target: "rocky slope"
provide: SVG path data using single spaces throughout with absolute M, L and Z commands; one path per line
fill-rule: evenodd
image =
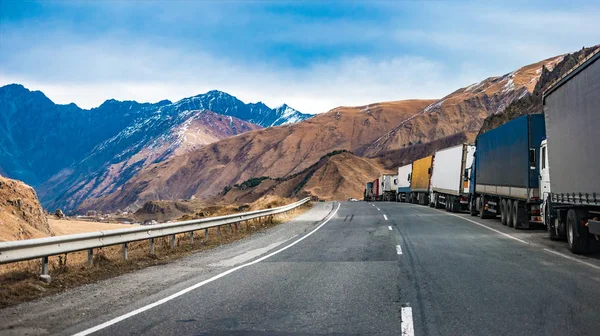
M 346 149 L 359 154 L 381 135 L 386 133 L 399 123 L 420 111 L 434 101 L 431 100 L 410 100 L 406 101 L 389 102 L 357 107 L 340 107 L 299 123 L 249 132 L 233 138 L 228 138 L 191 152 L 145 168 L 119 189 L 105 197 L 88 199 L 78 210 L 83 211 L 90 209 L 113 209 L 138 208 L 147 200 L 189 198 L 193 196 L 205 198 L 218 194 L 225 187 L 259 176 L 284 177 L 299 172 L 315 163 L 322 156 L 334 150 Z
M 564 56 L 561 61 L 553 67 L 542 67 L 541 75 L 532 92 L 527 94 L 520 99 L 514 101 L 501 113 L 491 115 L 485 119 L 479 133 L 482 133 L 499 126 L 513 119 L 526 114 L 539 113 L 543 113 L 542 99 L 544 91 L 550 87 L 555 82 L 587 57 L 596 52 L 600 52 L 600 45 L 588 48 L 583 48 L 576 52 Z
M 301 198 L 306 196 L 313 195 L 325 200 L 343 200 L 352 197 L 362 200 L 364 189 L 364 181 L 373 180 L 382 173 L 392 173 L 392 170 L 386 170 L 379 164 L 377 160 L 360 157 L 348 151 L 335 151 L 324 156 L 311 166 L 297 173 L 284 178 L 276 179 L 265 177 L 251 179 L 236 185 L 227 187 L 223 192 L 210 199 L 211 202 L 230 204 L 251 203 L 263 197 Z
M 158 113 L 133 126 L 127 128 L 95 147 L 89 156 L 63 170 L 58 174 L 38 187 L 45 206 L 51 209 L 60 208 L 70 211 L 86 199 L 99 197 L 119 189 L 123 183 L 147 166 L 192 151 L 219 140 L 257 129 L 261 127 L 230 116 L 226 116 L 209 111 L 192 110 L 169 114 Z
M 564 56 L 557 56 L 537 63 L 531 64 L 499 77 L 491 77 L 467 87 L 459 89 L 425 108 L 417 114 L 403 121 L 391 131 L 385 134 L 365 150 L 365 156 L 373 157 L 387 151 L 409 147 L 415 144 L 424 143 L 458 133 L 464 133 L 470 141 L 474 140 L 484 121 L 488 116 L 500 113 L 513 102 L 533 92 L 544 68 L 551 69 L 562 60 Z
M 19 181 L 10 179 L 0 176 L 0 241 L 8 241 L 35 238 L 47 236 L 51 234 L 50 228 L 45 214 L 33 188 Z

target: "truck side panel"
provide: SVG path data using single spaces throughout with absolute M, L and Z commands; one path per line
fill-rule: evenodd
M 553 194 L 591 194 L 596 193 L 596 198 L 600 200 L 600 138 L 598 134 L 600 127 L 600 60 L 596 60 L 580 72 L 545 96 L 545 108 L 546 127 L 548 138 L 548 153 L 550 180 L 550 186 Z
M 529 163 L 529 148 L 533 147 L 538 149 L 542 139 L 545 135 L 544 120 L 542 115 L 528 115 L 514 119 L 503 125 L 478 136 L 476 143 L 477 149 L 475 169 L 477 189 L 480 190 L 480 185 L 519 188 L 535 188 L 540 184 L 535 173 L 536 179 L 531 178 Z M 531 135 L 529 129 L 532 129 Z
M 429 172 L 432 167 L 433 160 L 433 156 L 430 156 L 414 161 L 412 167 L 411 192 L 428 192 L 430 184 L 430 176 Z
M 410 181 L 409 177 L 412 172 L 412 164 L 410 164 L 398 168 L 398 184 L 397 191 L 400 192 L 410 192 Z
M 431 187 L 432 191 L 459 196 L 462 190 L 463 170 L 462 171 L 464 151 L 465 146 L 461 144 L 461 145 L 452 147 L 435 152 L 435 159 L 432 176 L 431 177 Z

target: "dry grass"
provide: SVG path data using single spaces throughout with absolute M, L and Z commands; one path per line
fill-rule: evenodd
M 88 221 L 76 220 L 61 220 L 52 218 L 48 218 L 48 220 L 51 232 L 55 235 L 64 235 L 82 233 L 116 229 L 129 228 L 133 227 L 138 225 L 128 224 L 115 224 L 109 223 Z
M 155 238 L 155 255 L 149 255 L 149 240 L 130 243 L 128 247 L 128 260 L 123 262 L 121 246 L 113 246 L 96 249 L 92 266 L 87 266 L 87 251 L 76 252 L 49 258 L 49 270 L 52 280 L 49 284 L 43 282 L 38 278 L 41 268 L 41 260 L 33 260 L 3 265 L 0 265 L 0 308 L 56 293 L 66 289 L 112 277 L 150 266 L 163 264 L 194 252 L 209 249 L 216 246 L 230 243 L 289 220 L 307 211 L 311 206 L 307 204 L 293 210 L 259 221 L 257 219 L 231 226 L 231 233 L 227 225 L 221 228 L 221 235 L 218 237 L 216 228 L 209 229 L 209 239 L 205 240 L 203 230 L 195 232 L 194 245 L 190 245 L 190 234 L 184 234 L 176 235 L 176 248 L 171 248 L 170 237 Z

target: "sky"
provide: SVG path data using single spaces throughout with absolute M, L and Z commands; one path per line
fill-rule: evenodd
M 156 102 L 165 99 L 174 101 L 215 89 L 227 92 L 246 102 L 263 102 L 274 108 L 285 103 L 304 113 L 322 113 L 338 106 L 355 106 L 389 100 L 441 98 L 455 90 L 492 76 L 499 76 L 531 63 L 600 43 L 600 4 L 596 1 L 521 1 L 517 2 L 447 1 L 207 1 L 24 1 L 0 0 L 0 86 L 17 82 L 32 90 L 40 90 L 56 103 L 74 103 L 84 108 L 96 107 L 108 99 Z

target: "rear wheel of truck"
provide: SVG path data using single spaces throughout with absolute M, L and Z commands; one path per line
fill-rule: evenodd
M 512 205 L 512 212 L 511 210 L 512 221 L 513 227 L 517 230 L 520 224 L 519 221 L 519 201 L 517 200 L 515 200 Z
M 477 216 L 476 205 L 475 200 L 471 199 L 469 201 L 469 212 L 470 216 Z
M 488 217 L 488 216 L 485 209 L 485 196 L 482 195 L 479 199 L 479 217 L 482 219 L 487 219 Z
M 507 205 L 506 199 L 501 199 L 500 204 L 501 222 L 503 225 L 507 225 L 507 213 L 506 209 Z
M 548 237 L 550 240 L 555 241 L 560 239 L 557 233 L 556 234 L 556 229 L 552 222 L 548 208 L 548 206 L 545 207 L 544 216 L 544 222 L 546 226 Z
M 506 205 L 505 204 L 506 216 L 506 223 L 508 227 L 512 227 L 514 226 L 513 219 L 513 203 L 510 199 L 506 199 L 505 201 Z
M 575 209 L 570 209 L 567 214 L 567 239 L 569 248 L 572 253 L 579 254 L 583 254 L 589 252 L 589 244 L 590 240 L 584 226 L 582 224 L 582 212 Z

